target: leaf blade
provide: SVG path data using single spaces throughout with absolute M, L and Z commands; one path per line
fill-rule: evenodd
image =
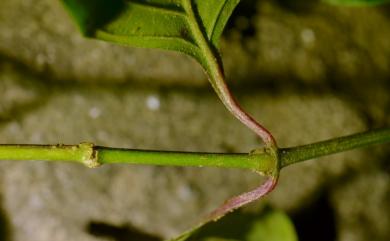
M 98 28 L 115 17 L 115 15 L 123 9 L 124 3 L 123 1 L 119 0 L 105 1 L 107 0 L 61 0 L 64 5 L 73 17 L 79 28 L 84 35 L 89 36 Z
M 119 44 L 123 44 L 135 47 L 150 48 L 157 48 L 182 52 L 193 57 L 205 68 L 207 68 L 206 60 L 201 52 L 202 47 L 198 45 L 193 32 L 190 27 L 190 21 L 195 21 L 209 44 L 218 54 L 218 42 L 224 28 L 233 10 L 239 2 L 239 0 L 196 0 L 192 1 L 188 0 L 130 0 L 126 1 L 118 0 L 61 0 L 74 18 L 81 31 L 87 36 Z M 186 1 L 191 2 L 198 17 L 196 20 L 187 17 L 183 7 Z
M 96 37 L 99 39 L 111 42 L 114 42 L 118 44 L 136 47 L 147 48 L 155 48 L 169 50 L 179 51 L 191 56 L 197 59 L 202 58 L 198 48 L 193 44 L 185 40 L 178 38 L 173 37 L 155 36 L 126 36 L 114 35 L 104 31 L 96 31 Z M 142 41 L 142 45 L 138 44 Z

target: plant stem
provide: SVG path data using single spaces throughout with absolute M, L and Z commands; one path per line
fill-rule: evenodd
M 98 147 L 98 159 L 100 163 L 119 163 L 156 165 L 175 166 L 194 166 L 201 167 L 205 166 L 212 167 L 233 168 L 250 169 L 255 171 L 266 172 L 271 168 L 274 161 L 270 155 L 264 152 L 259 154 L 234 154 L 212 153 L 180 152 L 156 151 L 119 149 L 100 147 Z
M 234 154 L 179 152 L 156 151 L 125 149 L 102 147 L 87 143 L 82 143 L 78 145 L 0 145 L 0 160 L 33 160 L 56 161 L 68 161 L 81 163 L 91 167 L 96 167 L 102 164 L 117 163 L 153 165 L 178 166 L 195 166 L 199 167 L 206 166 L 211 167 L 234 168 L 249 169 L 255 171 L 267 173 L 275 165 L 276 159 L 266 152 L 258 152 L 251 154 Z
M 0 160 L 31 160 L 54 161 L 62 161 L 77 162 L 82 163 L 90 167 L 95 167 L 99 165 L 96 161 L 94 149 L 92 144 L 88 143 L 82 143 L 78 145 L 20 145 L 18 144 L 14 145 L 4 144 L 0 145 Z
M 390 128 L 384 128 L 365 132 L 342 137 L 328 140 L 306 145 L 296 147 L 279 149 L 279 156 L 281 163 L 281 168 L 299 162 L 323 156 L 345 151 L 356 148 L 363 147 L 371 145 L 385 143 L 390 141 Z
M 90 143 L 82 143 L 78 145 L 0 145 L 0 160 L 32 160 L 55 161 L 66 161 L 82 163 L 90 167 L 95 167 L 103 164 L 118 163 L 150 165 L 211 167 L 232 168 L 248 169 L 259 172 L 268 174 L 275 169 L 275 165 L 278 157 L 275 156 L 271 149 L 264 148 L 248 154 L 205 153 L 157 151 L 112 148 L 96 146 Z M 383 128 L 315 143 L 296 147 L 279 149 L 278 151 L 281 168 L 299 162 L 356 148 L 383 143 L 390 142 L 390 128 Z
M 241 107 L 235 99 L 226 84 L 221 61 L 217 52 L 213 50 L 206 38 L 206 34 L 201 29 L 198 23 L 200 22 L 193 10 L 192 1 L 190 0 L 185 0 L 183 3 L 184 8 L 190 20 L 188 23 L 196 42 L 203 54 L 206 66 L 203 66 L 207 73 L 211 84 L 218 96 L 227 109 L 240 121 L 246 126 L 257 134 L 263 141 L 266 147 L 276 150 L 277 148 L 276 142 L 271 133 L 264 127 L 260 124 L 245 111 Z

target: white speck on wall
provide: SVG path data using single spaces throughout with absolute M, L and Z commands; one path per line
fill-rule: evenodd
M 157 96 L 153 95 L 151 95 L 147 97 L 146 101 L 146 105 L 148 109 L 154 111 L 159 109 L 160 107 L 160 100 Z
M 306 28 L 301 31 L 301 38 L 304 44 L 312 44 L 314 43 L 316 38 L 315 34 L 313 30 L 309 28 Z
M 187 201 L 191 199 L 192 197 L 193 199 L 193 193 L 191 189 L 188 185 L 183 185 L 181 186 L 177 189 L 177 193 L 180 199 L 184 201 Z
M 92 107 L 89 111 L 88 113 L 91 118 L 94 119 L 95 119 L 101 116 L 102 112 L 98 107 Z

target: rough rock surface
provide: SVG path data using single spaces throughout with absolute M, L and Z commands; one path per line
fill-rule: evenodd
M 107 146 L 133 148 L 188 151 L 247 152 L 259 146 L 259 140 L 237 121 L 229 115 L 210 88 L 201 70 L 193 60 L 179 54 L 162 51 L 127 48 L 82 38 L 58 1 L 46 0 L 2 0 L 0 4 L 0 143 L 60 143 L 71 144 L 88 141 Z M 390 43 L 389 10 L 378 8 L 353 9 L 332 7 L 316 3 L 291 5 L 290 1 L 275 1 L 261 1 L 253 8 L 253 1 L 243 1 L 224 36 L 222 47 L 226 69 L 235 93 L 243 106 L 273 132 L 280 146 L 299 145 L 390 124 Z M 67 163 L 21 162 L 1 161 L 0 166 L 1 221 L 9 230 L 0 230 L 1 240 L 24 241 L 113 240 L 89 234 L 88 227 L 92 222 L 100 222 L 117 227 L 129 225 L 148 233 L 163 237 L 175 235 L 187 228 L 230 196 L 250 189 L 262 180 L 256 174 L 235 170 L 109 165 L 94 169 Z M 352 151 L 295 165 L 283 170 L 278 188 L 258 206 L 266 203 L 297 215 L 325 192 L 335 215 L 336 241 L 389 240 L 389 210 L 389 151 L 385 146 L 372 149 Z

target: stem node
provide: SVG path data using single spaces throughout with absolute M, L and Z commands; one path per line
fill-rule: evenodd
M 102 165 L 98 160 L 98 153 L 93 143 L 84 142 L 79 144 L 78 147 L 82 153 L 84 153 L 82 157 L 82 163 L 89 168 L 94 168 L 98 167 Z

